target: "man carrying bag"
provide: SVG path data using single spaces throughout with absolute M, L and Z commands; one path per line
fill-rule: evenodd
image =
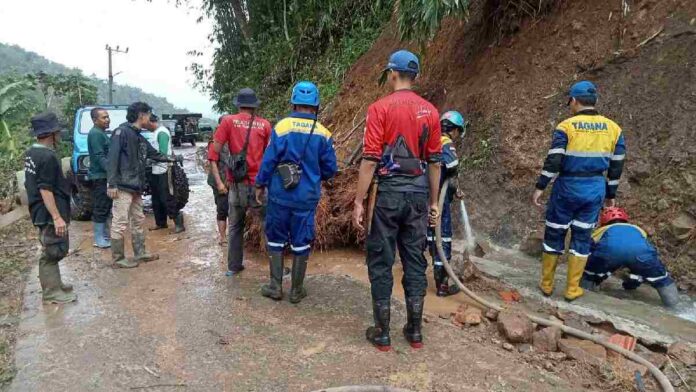
M 263 220 L 265 215 L 264 206 L 256 201 L 254 194 L 255 178 L 258 172 L 265 149 L 269 142 L 271 133 L 271 126 L 269 122 L 255 113 L 260 103 L 254 91 L 248 87 L 240 90 L 232 102 L 239 110 L 238 114 L 225 116 L 217 130 L 214 137 L 215 142 L 214 149 L 217 154 L 221 152 L 224 145 L 228 145 L 230 155 L 226 162 L 222 162 L 226 168 L 226 183 L 222 181 L 219 170 L 219 164 L 211 166 L 219 194 L 228 194 L 229 207 L 228 244 L 228 267 L 227 276 L 231 276 L 243 270 L 243 238 L 246 213 L 249 208 Z M 215 156 L 213 160 L 220 160 Z

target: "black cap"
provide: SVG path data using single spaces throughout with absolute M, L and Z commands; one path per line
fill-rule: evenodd
M 61 129 L 57 116 L 51 112 L 47 112 L 38 114 L 31 118 L 32 131 L 32 135 L 36 137 L 47 136 L 53 133 L 59 132 Z
M 254 90 L 250 88 L 243 88 L 238 92 L 237 96 L 233 98 L 233 103 L 236 107 L 241 108 L 259 108 L 260 102 L 258 99 Z

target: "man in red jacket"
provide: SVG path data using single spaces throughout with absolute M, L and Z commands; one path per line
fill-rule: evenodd
M 246 213 L 249 208 L 260 216 L 263 222 L 264 214 L 264 206 L 257 202 L 254 191 L 255 178 L 259 170 L 265 149 L 269 142 L 271 134 L 271 126 L 269 122 L 255 113 L 260 103 L 254 91 L 248 87 L 240 90 L 232 102 L 239 110 L 238 114 L 225 116 L 215 133 L 215 139 L 214 149 L 217 154 L 221 152 L 224 145 L 228 146 L 230 155 L 226 162 L 212 165 L 213 176 L 219 193 L 224 194 L 228 193 L 229 214 L 228 237 L 228 266 L 227 277 L 243 271 L 243 237 Z M 226 184 L 222 181 L 219 171 L 220 166 L 227 167 L 226 178 Z M 219 161 L 219 157 L 211 157 L 215 161 Z
M 367 263 L 371 288 L 375 326 L 368 328 L 366 334 L 369 341 L 382 351 L 390 350 L 389 324 L 390 320 L 390 301 L 393 283 L 392 269 L 397 245 L 403 266 L 404 276 L 402 281 L 406 297 L 407 323 L 403 330 L 404 336 L 413 348 L 420 348 L 422 344 L 421 326 L 424 298 L 427 286 L 426 272 L 427 264 L 425 257 L 427 226 L 434 225 L 438 215 L 438 195 L 440 175 L 441 148 L 441 131 L 438 110 L 410 89 L 419 71 L 418 58 L 411 52 L 401 50 L 392 54 L 382 76 L 388 80 L 394 92 L 372 104 L 368 109 L 364 139 L 364 147 L 353 213 L 354 224 L 361 230 L 364 210 L 363 203 L 375 172 L 378 180 L 378 192 L 370 230 L 367 234 Z

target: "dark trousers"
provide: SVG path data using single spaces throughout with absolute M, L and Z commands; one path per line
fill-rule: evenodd
M 237 183 L 229 185 L 228 200 L 229 215 L 228 226 L 228 257 L 227 259 L 229 271 L 237 271 L 241 270 L 243 266 L 244 246 L 243 240 L 244 234 L 247 210 L 250 209 L 253 213 L 258 215 L 261 223 L 265 221 L 265 206 L 258 203 L 256 199 L 253 185 L 241 183 Z
M 54 226 L 50 224 L 38 226 L 39 232 L 39 240 L 42 246 L 41 253 L 39 260 L 39 266 L 40 268 L 48 264 L 56 264 L 68 255 L 69 247 L 69 236 L 67 230 L 65 236 L 61 237 L 56 235 Z
M 96 223 L 105 223 L 111 214 L 112 204 L 112 199 L 107 196 L 107 179 L 97 179 L 92 181 L 92 200 L 93 204 L 92 213 L 92 221 Z
M 229 213 L 229 208 L 228 195 L 219 193 L 216 188 L 212 187 L 213 191 L 214 198 L 216 206 L 216 219 L 219 221 L 227 221 Z
M 155 220 L 157 226 L 163 226 L 167 225 L 167 215 L 171 219 L 175 219 L 178 213 L 176 206 L 176 201 L 173 195 L 169 193 L 168 177 L 167 172 L 163 174 L 150 174 L 150 183 L 152 195 L 152 204 Z
M 374 301 L 389 299 L 392 293 L 393 281 L 392 269 L 395 259 L 395 254 L 397 247 L 402 262 L 404 274 L 402 281 L 406 297 L 425 296 L 427 285 L 426 273 L 427 263 L 424 253 L 426 246 L 426 237 L 428 222 L 428 211 L 427 194 L 420 193 L 381 192 L 377 196 L 371 229 L 366 241 L 368 274 L 370 280 L 372 297 Z

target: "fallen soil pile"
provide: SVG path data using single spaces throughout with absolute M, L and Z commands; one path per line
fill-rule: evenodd
M 529 199 L 549 144 L 552 128 L 568 115 L 564 94 L 571 82 L 583 78 L 594 80 L 600 88 L 600 111 L 618 122 L 624 130 L 628 146 L 628 160 L 619 193 L 619 204 L 627 208 L 635 223 L 644 226 L 653 237 L 670 269 L 686 287 L 696 288 L 696 217 L 696 129 L 693 125 L 696 103 L 696 3 L 689 1 L 635 1 L 624 15 L 619 1 L 590 0 L 582 2 L 558 1 L 544 17 L 524 19 L 504 31 L 513 33 L 502 38 L 490 29 L 492 1 L 473 2 L 468 21 L 446 20 L 440 32 L 425 49 L 397 40 L 393 27 L 387 28 L 369 51 L 356 62 L 345 78 L 343 87 L 325 121 L 339 141 L 366 110 L 367 105 L 388 92 L 375 83 L 389 53 L 400 47 L 409 47 L 422 53 L 424 71 L 418 82 L 419 91 L 442 110 L 454 108 L 466 114 L 472 124 L 459 149 L 461 166 L 459 182 L 464 192 L 475 230 L 503 246 L 512 246 L 543 230 L 543 212 L 531 206 Z M 316 220 L 320 230 L 331 230 L 317 236 L 320 247 L 353 243 L 357 237 L 350 225 L 350 204 L 344 203 L 354 191 L 354 172 L 347 171 L 322 202 L 343 210 L 323 221 L 319 213 Z M 338 152 L 345 160 L 358 145 L 363 133 L 355 132 Z M 327 237 L 334 232 L 341 238 Z

